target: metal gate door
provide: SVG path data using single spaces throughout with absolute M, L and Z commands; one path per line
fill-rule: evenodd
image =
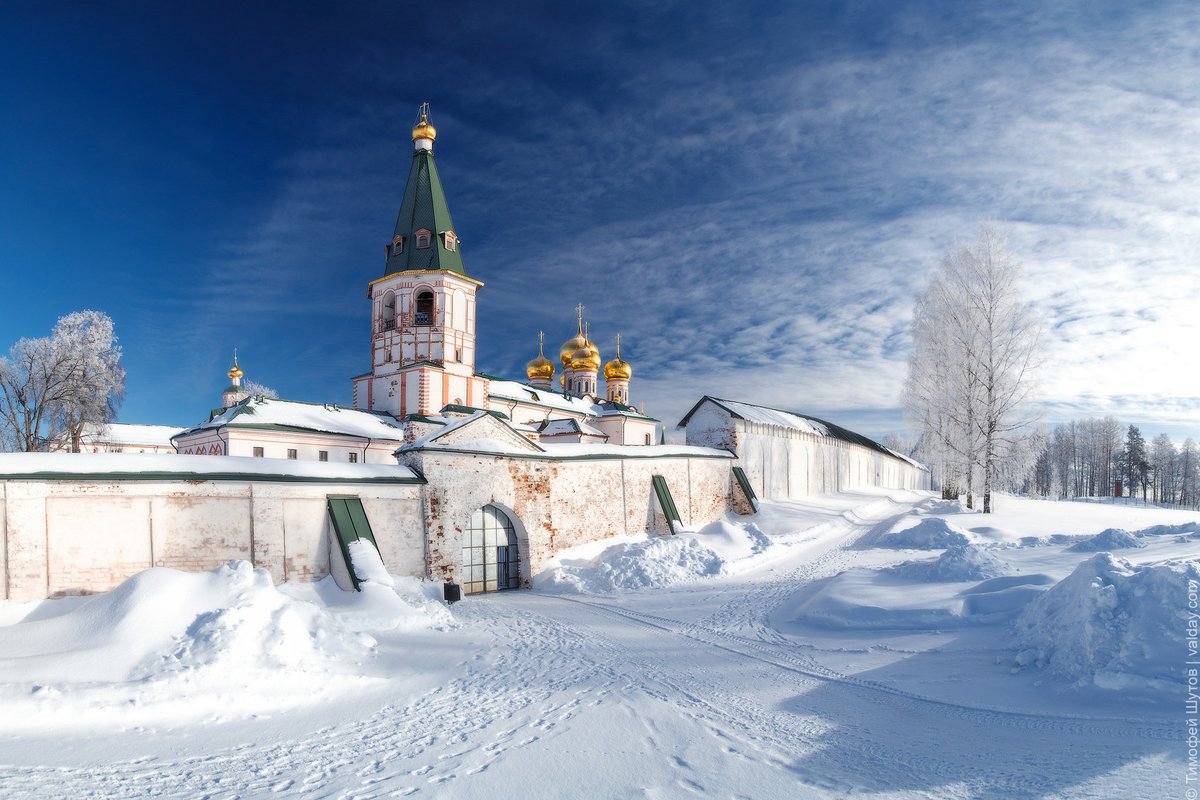
M 463 539 L 463 573 L 462 586 L 465 593 L 489 592 L 519 587 L 519 554 L 514 526 L 505 513 L 498 508 L 489 505 L 480 509 L 473 514 Z

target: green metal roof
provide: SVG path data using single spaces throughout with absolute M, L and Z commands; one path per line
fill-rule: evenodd
M 467 275 L 461 256 L 461 243 L 457 244 L 455 251 L 448 251 L 445 247 L 444 233 L 455 230 L 431 150 L 415 150 L 393 236 L 404 236 L 403 250 L 398 254 L 389 246 L 384 275 L 416 270 L 446 270 Z M 416 248 L 415 233 L 422 229 L 430 231 L 432 238 L 429 248 Z

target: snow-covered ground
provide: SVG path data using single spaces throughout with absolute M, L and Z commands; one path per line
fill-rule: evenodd
M 342 593 L 329 581 L 273 587 L 265 574 L 243 563 L 198 575 L 150 569 L 103 596 L 0 606 L 0 784 L 5 798 L 58 796 L 287 797 L 613 797 L 1187 797 L 1186 718 L 1189 621 L 1200 579 L 1200 514 L 1148 508 L 1002 498 L 988 517 L 918 493 L 875 492 L 766 504 L 754 517 L 732 518 L 671 538 L 610 540 L 564 553 L 535 580 L 536 590 L 470 598 L 447 609 L 435 584 L 388 576 L 373 562 L 360 570 L 364 593 Z

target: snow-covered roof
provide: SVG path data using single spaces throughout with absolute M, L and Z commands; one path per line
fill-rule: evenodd
M 481 411 L 470 417 L 453 419 L 443 428 L 431 433 L 400 449 L 399 453 L 426 450 L 479 453 L 522 458 L 549 459 L 701 457 L 736 458 L 729 450 L 683 445 L 619 445 L 603 443 L 573 443 L 531 442 L 512 424 Z M 482 422 L 481 436 L 472 437 L 465 429 Z M 513 436 L 501 433 L 497 425 L 510 430 Z
M 519 382 L 489 376 L 484 376 L 489 380 L 488 395 L 499 400 L 517 401 L 522 403 L 575 413 L 584 416 L 597 417 L 623 415 L 657 421 L 642 414 L 632 407 L 609 401 L 597 403 L 550 389 L 543 389 Z
M 443 427 L 428 434 L 401 448 L 397 452 L 404 452 L 427 449 L 450 449 L 501 454 L 541 452 L 542 448 L 531 440 L 507 420 L 485 411 L 478 411 L 467 417 L 448 417 Z M 474 437 L 459 432 L 478 423 L 484 423 L 480 433 Z
M 706 402 L 710 402 L 724 409 L 734 417 L 754 423 L 775 426 L 836 439 L 871 449 L 889 456 L 916 464 L 909 459 L 896 453 L 867 437 L 832 423 L 817 418 L 788 411 L 737 401 L 733 401 L 705 396 L 681 419 L 678 427 L 685 427 L 694 412 Z
M 392 416 L 381 412 L 370 412 L 342 406 L 253 397 L 242 401 L 205 423 L 187 431 L 188 433 L 200 430 L 227 427 L 259 428 L 308 431 L 387 441 L 402 441 L 404 436 L 403 428 Z
M 0 453 L 0 479 L 52 480 L 73 479 L 120 480 L 245 480 L 356 483 L 417 483 L 424 482 L 410 468 L 396 464 L 378 464 L 330 462 L 226 456 L 182 456 L 172 453 L 153 454 L 101 453 L 82 458 L 70 453 Z
M 515 381 L 489 378 L 488 392 L 489 396 L 501 399 L 514 400 L 524 403 L 539 405 L 588 416 L 595 416 L 594 403 L 584 399 L 568 395 L 549 389 L 541 389 Z
M 556 419 L 545 422 L 540 430 L 541 436 L 572 435 L 580 434 L 599 437 L 607 439 L 609 437 L 604 432 L 584 422 L 573 419 Z
M 169 426 L 119 423 L 111 423 L 103 425 L 85 425 L 82 435 L 82 442 L 89 444 L 142 444 L 171 447 L 171 437 L 183 432 L 186 428 Z

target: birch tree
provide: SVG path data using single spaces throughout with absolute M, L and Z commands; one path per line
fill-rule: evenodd
M 1028 440 L 1035 419 L 1027 405 L 1034 387 L 1033 375 L 1040 353 L 1041 327 L 1031 307 L 1020 295 L 1021 266 L 1005 248 L 1001 236 L 984 226 L 973 243 L 958 245 L 943 257 L 939 270 L 917 304 L 914 315 L 914 350 L 905 389 L 905 406 L 921 426 L 924 440 L 933 439 L 956 455 L 971 508 L 977 474 L 982 483 L 984 513 L 992 511 L 994 490 L 1000 477 L 1012 478 L 1032 466 L 1037 451 Z

